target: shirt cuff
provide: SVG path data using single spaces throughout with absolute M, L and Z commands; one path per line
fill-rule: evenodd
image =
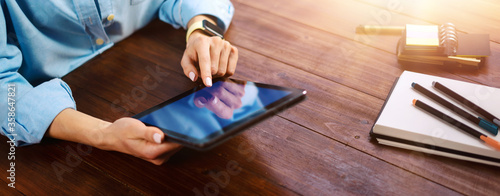
M 234 8 L 232 4 L 229 0 L 209 0 L 211 1 L 203 0 L 198 1 L 180 1 L 176 2 L 172 1 L 174 3 L 168 3 L 168 0 L 161 8 L 159 14 L 160 19 L 172 25 L 176 28 L 180 28 L 181 26 L 185 29 L 187 29 L 187 24 L 192 17 L 199 15 L 210 15 L 215 17 L 218 19 L 217 23 L 224 31 L 228 28 L 234 14 Z
M 31 144 L 40 143 L 45 134 L 55 117 L 63 110 L 69 108 L 76 109 L 76 105 L 69 86 L 63 81 L 59 79 L 54 79 L 47 82 L 43 83 L 27 92 L 16 100 L 15 111 L 15 128 L 13 132 L 9 131 L 7 122 L 2 127 L 3 134 L 7 136 L 10 140 L 15 142 L 16 146 L 22 146 Z

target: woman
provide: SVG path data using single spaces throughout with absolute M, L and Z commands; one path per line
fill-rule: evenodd
M 0 83 L 4 89 L 14 88 L 15 93 L 5 90 L 0 91 L 2 99 L 0 114 L 2 133 L 19 146 L 37 143 L 44 137 L 51 137 L 86 144 L 105 150 L 113 150 L 129 154 L 159 165 L 165 161 L 181 147 L 177 144 L 164 142 L 164 133 L 157 128 L 146 126 L 138 120 L 130 118 L 122 118 L 110 123 L 77 111 L 69 86 L 60 78 L 128 36 L 157 17 L 175 27 L 188 29 L 187 44 L 181 63 L 185 75 L 194 81 L 201 77 L 205 85 L 212 86 L 212 77 L 233 75 L 238 57 L 237 49 L 228 42 L 216 36 L 210 36 L 197 28 L 201 20 L 206 20 L 226 30 L 235 11 L 229 0 L 152 0 L 55 0 L 33 1 L 0 0 Z M 6 98 L 15 94 L 12 98 L 8 103 Z M 13 107 L 16 112 L 9 112 Z

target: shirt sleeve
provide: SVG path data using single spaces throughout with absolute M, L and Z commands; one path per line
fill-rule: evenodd
M 217 24 L 225 30 L 228 28 L 234 14 L 234 8 L 232 4 L 229 0 L 166 0 L 161 7 L 159 13 L 159 17 L 161 20 L 170 24 L 177 28 L 183 27 L 185 30 L 190 19 L 197 15 L 201 15 L 201 14 L 214 16 L 218 19 Z
M 0 101 L 0 123 L 2 128 L 0 133 L 6 136 L 18 146 L 39 143 L 42 139 L 53 120 L 61 111 L 67 108 L 76 108 L 76 106 L 70 88 L 66 83 L 59 79 L 54 79 L 33 87 L 18 71 L 22 64 L 23 58 L 22 54 L 18 47 L 14 44 L 16 39 L 16 34 L 6 29 L 10 27 L 6 24 L 5 8 L 0 2 Z

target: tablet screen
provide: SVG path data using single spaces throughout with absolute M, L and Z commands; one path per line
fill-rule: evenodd
M 212 87 L 196 88 L 163 103 L 135 116 L 135 117 L 146 124 L 158 127 L 166 133 L 167 137 L 193 144 L 201 144 L 206 143 L 223 136 L 248 121 L 250 121 L 264 114 L 270 110 L 291 100 L 295 97 L 303 95 L 303 91 L 299 90 L 244 81 L 226 79 L 224 80 L 215 81 Z

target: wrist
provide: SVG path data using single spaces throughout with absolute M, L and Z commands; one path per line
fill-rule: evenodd
M 206 35 L 209 36 L 217 36 L 221 38 L 222 39 L 224 39 L 224 31 L 215 24 L 205 19 L 201 20 L 200 20 L 192 22 L 188 28 L 186 35 L 186 43 L 189 42 L 189 39 L 192 34 L 196 32 L 201 32 Z
M 94 128 L 88 136 L 89 136 L 88 140 L 89 140 L 90 145 L 103 150 L 112 150 L 109 148 L 111 148 L 113 141 L 110 140 L 113 139 L 109 137 L 110 135 L 108 129 L 109 127 L 112 123 L 102 120 L 98 120 L 100 121 L 96 123 Z
M 207 34 L 201 30 L 196 30 L 192 32 L 189 38 L 189 39 L 198 37 L 203 36 L 207 36 L 205 37 L 211 36 Z

